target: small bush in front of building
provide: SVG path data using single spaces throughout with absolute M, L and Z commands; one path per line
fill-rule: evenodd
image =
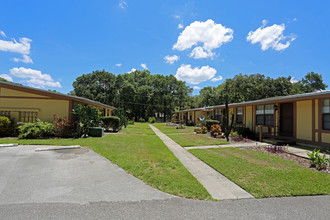
M 54 114 L 54 132 L 56 137 L 68 138 L 77 136 L 77 132 L 78 134 L 76 127 L 78 126 L 74 126 L 71 122 L 71 121 L 66 118 L 67 117 L 62 118 Z
M 116 131 L 120 130 L 121 127 L 120 118 L 116 116 L 109 116 L 105 117 L 101 117 L 102 126 L 107 130 L 113 129 L 111 130 Z
M 148 122 L 151 123 L 155 123 L 156 122 L 156 118 L 154 117 L 149 117 Z
M 3 137 L 11 136 L 11 134 L 12 130 L 13 130 L 11 121 L 8 117 L 2 116 L 0 116 L 0 136 Z
M 139 118 L 139 122 L 144 123 L 145 121 L 145 119 L 143 118 Z
M 195 126 L 195 124 L 192 120 L 188 120 L 186 123 L 187 126 Z
M 29 122 L 24 124 L 19 127 L 19 137 L 28 139 L 39 138 L 53 137 L 55 134 L 54 125 L 52 124 L 47 122 L 43 122 L 38 119 L 37 118 L 36 122 Z
M 209 132 L 210 130 L 212 125 L 217 124 L 219 124 L 219 121 L 215 120 L 206 120 L 202 123 L 205 123 L 205 127 L 206 127 Z
M 253 133 L 249 128 L 243 127 L 237 127 L 234 129 L 237 133 L 237 134 L 245 138 L 252 139 L 254 138 L 254 134 Z
M 325 153 L 322 157 L 319 153 L 320 153 L 320 149 L 318 150 L 314 149 L 313 152 L 307 154 L 310 159 L 311 167 L 314 167 L 319 170 L 326 169 L 327 165 L 328 167 L 329 160 L 326 156 L 326 154 Z
M 81 136 L 85 138 L 87 137 L 89 131 L 89 127 L 95 127 L 99 126 L 100 122 L 100 117 L 101 113 L 96 107 L 88 105 L 84 105 L 78 104 L 73 110 L 73 115 L 77 120 L 78 125 L 79 129 L 78 128 L 80 135 L 79 133 L 80 138 Z

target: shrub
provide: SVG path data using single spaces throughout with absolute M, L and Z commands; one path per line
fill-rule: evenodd
M 210 130 L 212 125 L 217 124 L 219 124 L 219 121 L 215 120 L 205 120 L 204 122 L 206 127 L 209 132 Z
M 323 157 L 319 154 L 320 152 L 320 150 L 318 150 L 314 149 L 313 152 L 309 153 L 307 153 L 310 159 L 311 167 L 315 167 L 319 170 L 324 169 L 327 167 L 329 161 L 330 160 L 326 158 L 326 154 L 323 155 Z
M 106 117 L 102 117 L 101 119 L 103 127 L 107 130 L 111 129 L 110 128 L 114 131 L 116 131 L 120 130 L 121 127 L 120 118 L 116 116 L 108 116 Z
M 156 118 L 154 117 L 149 117 L 148 120 L 149 123 L 155 123 L 156 122 Z
M 215 137 L 218 135 L 220 135 L 222 131 L 220 126 L 217 124 L 215 124 L 211 126 L 210 131 L 211 135 Z
M 139 122 L 144 123 L 145 121 L 145 119 L 143 118 L 139 118 Z
M 269 152 L 274 153 L 284 153 L 286 148 L 285 146 L 279 146 L 273 145 L 268 147 L 265 149 Z
M 38 119 L 37 118 L 36 122 L 32 122 L 26 123 L 20 126 L 19 129 L 19 133 L 20 133 L 19 137 L 22 138 L 32 139 L 33 138 L 41 138 L 50 137 L 54 136 L 55 133 L 53 124 L 47 122 L 43 122 Z
M 79 127 L 79 136 L 87 137 L 89 130 L 88 128 L 91 127 L 95 127 L 99 125 L 100 123 L 100 114 L 101 114 L 97 108 L 93 106 L 88 105 L 84 105 L 78 104 L 73 110 L 73 114 L 76 119 L 77 119 Z
M 62 137 L 64 138 L 73 137 L 77 135 L 77 130 L 75 127 L 66 117 L 62 118 L 61 118 L 55 114 L 53 115 L 54 119 L 54 133 L 56 137 Z
M 201 129 L 201 133 L 204 134 L 208 133 L 207 132 L 207 129 L 204 125 Z
M 134 125 L 134 120 L 128 120 L 128 124 Z
M 245 138 L 252 139 L 254 138 L 254 134 L 253 133 L 249 128 L 243 127 L 236 127 L 235 130 L 237 133 L 239 135 Z
M 8 117 L 0 116 L 0 135 L 1 137 L 10 136 L 11 130 L 12 130 L 11 121 Z

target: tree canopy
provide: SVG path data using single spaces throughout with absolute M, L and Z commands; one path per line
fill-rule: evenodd
M 129 73 L 115 75 L 104 70 L 100 71 L 98 70 L 91 73 L 80 76 L 73 83 L 74 89 L 71 94 L 87 98 L 117 107 L 123 108 L 127 113 L 129 118 L 137 120 L 142 117 L 146 120 L 150 117 L 155 116 L 155 113 L 161 113 L 164 117 L 169 116 L 175 109 L 178 110 L 207 106 L 220 105 L 227 103 L 234 103 L 254 100 L 277 96 L 285 96 L 327 89 L 327 85 L 323 81 L 322 75 L 312 72 L 308 73 L 299 81 L 294 80 L 291 76 L 285 77 L 271 78 L 261 74 L 253 74 L 247 75 L 239 74 L 232 78 L 227 79 L 216 87 L 205 87 L 201 89 L 199 95 L 192 96 L 192 90 L 185 82 L 177 80 L 173 75 L 163 75 L 159 74 L 153 75 L 147 70 L 141 71 L 137 70 Z

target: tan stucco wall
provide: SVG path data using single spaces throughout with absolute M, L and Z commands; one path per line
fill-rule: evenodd
M 328 133 L 322 133 L 322 142 L 325 143 L 330 143 L 330 134 Z
M 297 132 L 297 139 L 312 141 L 312 100 L 308 100 L 306 101 L 298 101 L 296 104 L 297 111 L 296 109 L 297 115 L 297 128 L 296 126 Z
M 253 119 L 252 115 L 253 116 L 252 106 L 247 106 L 246 109 L 246 114 L 245 112 L 246 116 L 245 115 L 246 119 L 246 123 L 245 121 L 246 127 L 247 127 L 251 129 L 252 131 L 253 127 L 253 122 L 252 117 Z

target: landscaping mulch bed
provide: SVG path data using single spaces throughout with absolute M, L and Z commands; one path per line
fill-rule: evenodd
M 240 149 L 245 149 L 252 150 L 274 155 L 274 154 L 284 159 L 293 161 L 294 162 L 308 168 L 318 171 L 316 168 L 310 166 L 310 164 L 309 159 L 303 158 L 299 156 L 294 155 L 286 152 L 285 151 L 273 152 L 268 151 L 266 147 L 243 147 Z M 330 170 L 328 165 L 327 169 L 320 170 L 320 172 L 322 172 L 330 174 Z

